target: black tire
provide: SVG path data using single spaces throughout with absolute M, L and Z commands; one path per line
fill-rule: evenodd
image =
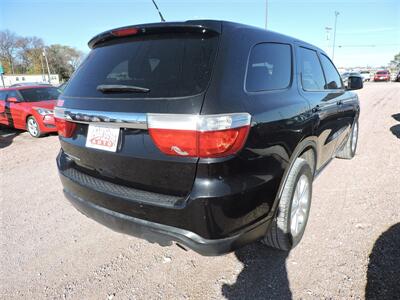
M 297 158 L 289 173 L 288 177 L 284 186 L 277 210 L 276 216 L 273 221 L 266 235 L 261 241 L 268 246 L 281 250 L 288 251 L 295 247 L 300 241 L 304 233 L 307 223 L 310 210 L 312 193 L 312 187 L 313 177 L 311 168 L 307 162 L 307 161 L 302 158 Z M 300 178 L 303 180 L 306 178 L 308 185 L 308 190 L 306 191 L 308 198 L 308 206 L 305 212 L 305 216 L 301 225 L 302 227 L 297 234 L 293 234 L 291 229 L 292 223 L 291 218 L 293 202 L 295 194 Z
M 34 116 L 29 116 L 27 119 L 26 124 L 26 128 L 28 132 L 32 137 L 37 138 L 41 137 L 42 135 L 39 125 L 37 121 Z M 35 130 L 32 128 L 35 127 Z
M 351 134 L 350 134 L 346 143 L 342 149 L 338 152 L 336 156 L 337 158 L 346 159 L 351 159 L 355 156 L 357 148 L 358 140 L 359 125 L 358 120 L 353 124 Z

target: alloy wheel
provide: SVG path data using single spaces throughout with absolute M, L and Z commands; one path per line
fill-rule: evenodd
M 358 126 L 357 122 L 356 122 L 353 127 L 352 138 L 351 145 L 351 149 L 354 154 L 356 148 L 358 135 Z
M 39 129 L 38 128 L 38 124 L 35 119 L 31 118 L 28 121 L 28 129 L 29 133 L 33 136 L 37 136 L 38 134 Z
M 307 176 L 303 174 L 299 179 L 296 186 L 293 197 L 291 209 L 290 225 L 290 229 L 292 236 L 296 237 L 302 232 L 305 226 L 307 220 L 310 204 L 310 184 Z

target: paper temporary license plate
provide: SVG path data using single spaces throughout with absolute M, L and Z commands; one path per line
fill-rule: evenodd
M 112 152 L 116 152 L 117 147 L 119 138 L 120 129 L 118 128 L 107 127 L 103 126 L 93 125 L 89 124 L 86 142 L 86 147 L 88 147 L 103 150 Z

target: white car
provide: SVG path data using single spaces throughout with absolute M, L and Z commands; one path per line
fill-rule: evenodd
M 371 75 L 369 71 L 361 71 L 360 73 L 362 77 L 364 82 L 366 81 L 370 81 L 371 77 Z

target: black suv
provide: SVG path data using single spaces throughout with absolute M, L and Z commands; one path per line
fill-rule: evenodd
M 220 21 L 199 20 L 194 21 L 137 25 L 111 30 L 95 36 L 89 43 L 91 52 L 75 73 L 58 102 L 55 114 L 61 145 L 57 163 L 66 196 L 80 212 L 113 229 L 164 245 L 174 242 L 183 247 L 188 247 L 204 255 L 215 255 L 225 253 L 260 239 L 264 244 L 288 251 L 299 242 L 305 229 L 310 208 L 313 178 L 335 157 L 351 158 L 355 155 L 358 132 L 359 103 L 357 95 L 347 90 L 362 88 L 362 79 L 350 77 L 346 88 L 328 56 L 318 48 L 294 38 L 242 24 Z

